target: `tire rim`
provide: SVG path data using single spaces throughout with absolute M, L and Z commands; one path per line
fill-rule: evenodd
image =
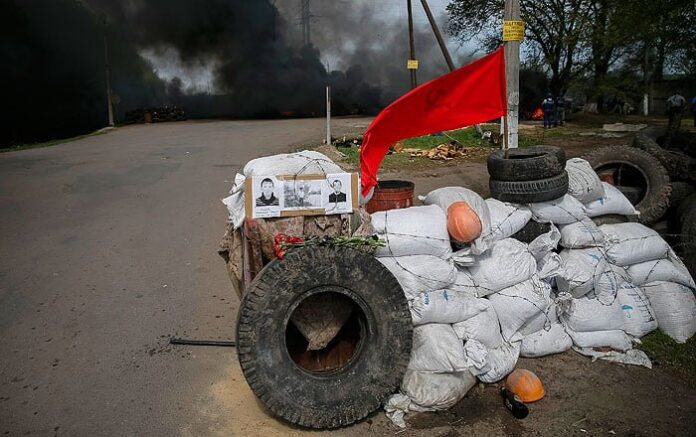
M 635 207 L 642 203 L 651 188 L 650 180 L 644 171 L 639 167 L 630 162 L 624 161 L 615 161 L 602 165 L 596 168 L 596 172 L 600 179 L 616 187 L 621 191 L 622 187 L 639 190 L 638 200 L 632 203 Z
M 314 377 L 333 377 L 338 374 L 348 371 L 359 359 L 372 334 L 368 326 L 375 326 L 374 317 L 364 301 L 350 289 L 338 286 L 321 286 L 303 293 L 293 303 L 284 322 L 285 330 L 283 334 L 283 342 L 288 357 L 294 364 L 296 368 L 304 373 Z M 314 351 L 307 350 L 308 342 L 290 319 L 300 305 L 314 305 L 317 299 L 324 297 L 331 294 L 344 306 L 350 306 L 351 314 L 338 333 L 324 348 Z

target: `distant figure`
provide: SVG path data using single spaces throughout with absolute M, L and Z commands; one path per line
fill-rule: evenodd
M 677 91 L 674 95 L 670 96 L 666 101 L 669 120 L 665 142 L 665 146 L 670 145 L 672 139 L 681 126 L 681 119 L 686 103 L 686 99 Z
M 334 192 L 329 195 L 329 203 L 337 203 L 346 202 L 347 198 L 346 199 L 346 194 L 342 190 L 342 184 L 340 180 L 336 179 L 331 185 L 334 191 Z
M 268 178 L 262 180 L 260 185 L 262 193 L 256 200 L 256 207 L 271 206 L 279 206 L 279 199 L 275 196 L 274 189 L 274 184 L 272 180 Z
M 552 127 L 554 111 L 554 100 L 551 93 L 549 93 L 546 98 L 542 103 L 542 109 L 544 113 L 544 128 L 550 128 Z
M 694 121 L 694 127 L 696 127 L 696 96 L 694 96 L 691 101 L 691 111 L 693 115 Z
M 563 95 L 558 95 L 555 102 L 555 117 L 554 126 L 558 125 L 563 126 L 565 122 L 565 99 Z

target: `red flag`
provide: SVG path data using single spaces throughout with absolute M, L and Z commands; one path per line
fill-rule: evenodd
M 505 115 L 507 108 L 504 51 L 502 47 L 496 51 L 457 70 L 416 88 L 395 101 L 377 115 L 366 131 L 360 153 L 361 179 L 363 194 L 367 195 L 371 187 L 377 184 L 377 171 L 390 146 L 401 139 L 460 128 L 490 120 Z

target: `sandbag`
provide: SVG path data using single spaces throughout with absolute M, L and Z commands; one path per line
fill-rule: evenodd
M 508 238 L 493 243 L 489 251 L 478 258 L 476 263 L 468 268 L 472 278 L 477 287 L 478 296 L 482 297 L 519 283 L 528 279 L 536 272 L 537 265 L 535 259 L 529 252 L 526 244 L 512 238 Z
M 604 196 L 598 199 L 585 204 L 585 209 L 589 217 L 596 217 L 606 215 L 617 215 L 634 216 L 640 214 L 631 203 L 623 194 L 619 189 L 612 185 L 605 182 L 601 182 L 604 189 Z
M 488 239 L 491 233 L 491 226 L 490 212 L 488 206 L 482 197 L 473 191 L 463 187 L 444 187 L 432 191 L 425 197 L 420 196 L 419 199 L 426 205 L 438 205 L 445 213 L 453 202 L 465 201 L 475 212 L 478 216 L 482 226 L 481 236 L 472 242 L 471 246 L 473 254 L 480 254 L 486 251 L 488 247 Z
M 377 235 L 386 242 L 386 246 L 378 248 L 375 254 L 378 257 L 395 257 L 417 255 L 431 255 L 446 259 L 450 258 L 452 254 L 450 239 L 447 230 L 447 216 L 438 206 L 420 206 L 415 207 L 376 212 L 371 215 L 373 226 Z
M 568 310 L 561 315 L 561 319 L 568 328 L 576 332 L 589 332 L 600 331 L 621 330 L 624 326 L 624 318 L 618 298 L 609 303 L 603 303 L 596 299 L 591 299 L 587 297 L 583 297 L 576 299 L 572 299 Z
M 421 292 L 447 289 L 451 289 L 456 280 L 461 285 L 456 289 L 465 289 L 462 281 L 467 278 L 464 274 L 459 278 L 457 270 L 451 261 L 447 261 L 431 255 L 413 255 L 415 256 L 383 257 L 376 259 L 394 275 L 404 291 L 406 298 L 413 301 Z M 472 282 L 471 290 L 476 290 Z
M 303 150 L 299 152 L 284 154 L 279 154 L 253 159 L 246 164 L 242 172 L 246 177 L 259 176 L 292 175 L 311 174 L 324 174 L 341 173 L 345 171 L 324 154 L 314 151 Z
M 533 276 L 532 278 L 519 284 L 504 289 L 489 296 L 488 297 L 494 307 L 499 320 L 501 332 L 503 337 L 506 341 L 511 341 L 520 328 L 535 316 L 545 311 L 551 304 L 550 296 L 551 292 L 551 286 L 540 280 L 537 276 Z
M 480 302 L 487 308 L 474 316 L 458 323 L 453 324 L 453 328 L 457 336 L 464 341 L 472 340 L 476 340 L 482 344 L 487 348 L 494 348 L 499 346 L 503 341 L 501 334 L 499 320 L 491 301 L 481 297 Z
M 532 213 L 533 220 L 542 223 L 552 223 L 559 225 L 573 223 L 581 220 L 587 216 L 584 205 L 574 197 L 567 194 L 560 198 L 545 202 L 536 203 L 532 203 L 528 205 Z
M 559 291 L 569 293 L 574 297 L 578 299 L 594 289 L 595 276 L 604 271 L 608 268 L 606 260 L 602 251 L 598 248 L 587 248 L 589 249 L 564 250 L 560 252 L 560 256 L 563 261 L 563 267 L 561 272 L 556 278 L 556 283 Z
M 408 368 L 417 371 L 437 373 L 444 373 L 459 372 L 467 370 L 467 362 L 462 342 L 455 333 L 451 325 L 447 324 L 427 324 L 413 328 L 413 345 Z
M 414 326 L 430 323 L 445 324 L 457 323 L 471 318 L 488 308 L 485 304 L 481 303 L 481 299 L 474 297 L 474 293 L 468 293 L 449 290 L 430 291 L 420 293 L 415 299 L 409 302 Z
M 504 343 L 497 347 L 490 349 L 486 349 L 482 344 L 475 340 L 468 340 L 464 346 L 465 354 L 470 365 L 470 371 L 481 381 L 485 383 L 493 383 L 499 381 L 509 374 L 514 369 L 519 357 L 520 351 L 520 342 L 512 344 Z
M 621 306 L 624 318 L 624 325 L 623 330 L 628 334 L 638 338 L 643 337 L 657 328 L 658 324 L 654 312 L 648 299 L 642 290 L 638 287 L 629 283 L 625 283 L 619 288 L 617 297 Z
M 597 348 L 608 347 L 615 350 L 622 351 L 626 351 L 632 349 L 632 344 L 631 340 L 624 331 L 620 330 L 585 332 L 576 332 L 566 327 L 566 331 L 572 340 L 574 345 L 583 348 Z
M 490 231 L 490 240 L 495 241 L 504 239 L 510 237 L 520 231 L 529 221 L 532 215 L 531 211 L 526 207 L 509 203 L 505 203 L 493 198 L 485 199 L 485 201 L 489 208 L 491 220 Z
M 693 290 L 680 284 L 667 282 L 658 281 L 644 285 L 642 289 L 647 297 L 653 309 L 660 329 L 679 343 L 683 343 L 696 333 L 696 301 Z
M 555 323 L 550 326 L 548 330 L 544 329 L 526 336 L 522 338 L 520 353 L 521 357 L 540 357 L 557 353 L 561 353 L 570 349 L 573 343 L 572 340 L 560 323 Z
M 597 225 L 589 218 L 585 218 L 578 222 L 560 226 L 561 238 L 560 245 L 569 249 L 593 247 L 602 247 L 604 244 L 604 235 Z
M 574 197 L 584 204 L 598 199 L 604 196 L 604 189 L 598 176 L 588 161 L 580 158 L 573 158 L 566 161 L 566 172 L 568 173 L 569 183 L 568 194 Z
M 538 261 L 543 258 L 549 253 L 556 249 L 561 238 L 561 234 L 558 228 L 552 224 L 549 231 L 540 235 L 528 244 L 528 250 L 535 258 Z
M 681 260 L 670 250 L 670 257 L 636 264 L 629 266 L 627 270 L 633 284 L 641 286 L 651 282 L 663 281 L 664 282 L 674 282 L 692 288 L 696 288 L 694 281 L 688 270 Z
M 405 374 L 401 386 L 401 391 L 410 399 L 413 404 L 409 406 L 409 410 L 416 411 L 430 411 L 447 409 L 453 406 L 466 395 L 466 394 L 476 383 L 476 378 L 470 371 L 466 370 L 460 372 L 439 374 L 435 373 L 415 371 L 410 369 Z
M 557 307 L 556 303 L 553 300 L 548 307 L 527 321 L 519 330 L 519 331 L 522 336 L 526 336 L 543 330 L 547 330 L 554 324 L 559 323 Z
M 600 226 L 601 231 L 605 234 L 605 253 L 608 260 L 612 263 L 624 267 L 643 262 L 667 257 L 670 252 L 670 247 L 657 232 L 639 223 L 621 223 L 619 224 L 609 224 Z

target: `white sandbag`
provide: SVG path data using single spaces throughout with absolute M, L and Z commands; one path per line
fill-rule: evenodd
M 535 274 L 531 279 L 507 288 L 488 296 L 494 307 L 499 320 L 502 336 L 507 341 L 511 341 L 515 335 L 524 324 L 539 314 L 544 312 L 551 304 L 550 296 L 551 292 L 551 286 L 545 282 L 540 280 Z
M 469 267 L 469 271 L 477 288 L 478 296 L 482 297 L 519 283 L 528 279 L 536 272 L 537 265 L 535 259 L 529 252 L 526 244 L 512 238 L 508 238 L 493 243 L 489 251 L 479 257 L 476 264 Z
M 585 204 L 586 213 L 590 217 L 596 217 L 604 215 L 621 215 L 632 216 L 639 215 L 639 212 L 624 195 L 619 189 L 612 185 L 605 182 L 601 182 L 604 189 L 604 196 L 598 199 Z
M 570 349 L 574 343 L 561 324 L 555 322 L 548 330 L 544 329 L 524 337 L 521 343 L 520 356 L 529 358 L 538 357 L 564 352 Z
M 625 283 L 619 288 L 617 297 L 621 306 L 624 318 L 624 325 L 623 330 L 628 334 L 638 338 L 643 337 L 657 328 L 658 324 L 654 312 L 648 299 L 642 290 L 636 286 L 629 283 Z
M 528 246 L 529 251 L 535 258 L 538 261 L 543 258 L 549 253 L 556 249 L 561 238 L 561 234 L 559 230 L 555 225 L 551 224 L 549 231 L 540 235 L 530 242 Z
M 458 279 L 458 273 L 453 263 L 431 255 L 416 255 L 412 256 L 390 257 L 376 258 L 382 264 L 394 275 L 404 291 L 407 299 L 412 300 L 416 298 L 421 292 L 445 289 L 450 289 L 456 281 L 462 281 L 462 279 Z
M 573 297 L 578 298 L 583 296 L 594 289 L 594 284 L 595 276 L 604 271 L 608 268 L 606 260 L 602 251 L 598 248 L 586 248 L 588 249 L 564 250 L 560 252 L 560 256 L 563 261 L 563 267 L 561 272 L 556 278 L 556 283 L 559 291 L 570 293 Z
M 649 300 L 653 309 L 660 329 L 679 343 L 683 343 L 696 333 L 696 301 L 693 290 L 680 284 L 667 282 L 654 282 L 645 285 L 641 288 L 645 293 Z
M 608 260 L 612 263 L 624 267 L 643 262 L 668 257 L 671 248 L 657 232 L 639 223 L 621 223 L 619 224 L 609 224 L 600 226 L 601 231 L 605 234 L 605 253 Z
M 525 206 L 502 202 L 496 199 L 490 198 L 485 200 L 489 208 L 491 220 L 490 240 L 495 241 L 510 237 L 521 230 L 529 221 L 532 215 L 531 211 Z
M 481 381 L 485 383 L 493 383 L 499 381 L 509 374 L 515 367 L 519 357 L 520 351 L 520 342 L 512 344 L 504 343 L 495 348 L 487 349 L 480 343 L 475 340 L 468 340 L 464 347 L 465 353 L 471 365 L 470 370 Z
M 519 329 L 519 333 L 524 337 L 542 330 L 548 330 L 554 324 L 559 323 L 558 310 L 556 303 L 553 300 L 548 307 L 541 312 L 537 314 L 530 319 Z
M 503 343 L 498 317 L 490 300 L 483 298 L 479 298 L 480 302 L 487 308 L 467 320 L 453 324 L 453 328 L 457 336 L 464 341 L 472 340 L 476 340 L 482 344 L 487 348 L 494 348 Z
M 652 369 L 652 364 L 648 356 L 642 351 L 638 349 L 631 349 L 625 352 L 611 351 L 599 351 L 589 348 L 584 348 L 572 347 L 575 351 L 581 354 L 592 358 L 592 363 L 598 359 L 624 364 L 643 366 L 649 369 Z
M 450 240 L 447 228 L 447 216 L 438 206 L 420 206 L 415 207 L 376 212 L 371 215 L 372 223 L 376 233 L 386 242 L 386 246 L 378 248 L 375 254 L 377 257 L 419 255 L 431 255 L 446 259 L 451 257 L 452 253 Z
M 581 348 L 595 348 L 608 347 L 615 350 L 622 351 L 626 351 L 632 349 L 632 343 L 630 337 L 628 337 L 624 331 L 620 330 L 585 332 L 576 332 L 566 327 L 566 331 L 573 341 L 573 344 Z
M 471 243 L 472 253 L 477 255 L 486 251 L 488 247 L 488 242 L 491 232 L 491 220 L 489 207 L 481 196 L 472 190 L 462 187 L 444 187 L 432 191 L 425 197 L 420 196 L 419 199 L 426 205 L 437 205 L 446 213 L 450 205 L 455 202 L 464 201 L 473 209 L 478 216 L 482 226 L 481 236 Z
M 532 212 L 532 216 L 535 221 L 542 223 L 553 223 L 559 225 L 577 222 L 587 216 L 584 205 L 574 197 L 566 194 L 563 197 L 546 202 L 532 203 L 528 205 Z
M 593 295 L 603 303 L 612 302 L 617 295 L 619 288 L 624 284 L 630 281 L 630 278 L 624 268 L 608 263 L 606 263 L 607 268 L 599 273 L 595 278 L 595 283 L 593 291 L 588 294 L 588 296 Z
M 665 282 L 674 282 L 692 288 L 696 288 L 694 281 L 688 270 L 681 260 L 670 250 L 670 257 L 636 264 L 629 266 L 627 270 L 633 284 L 640 286 L 652 282 L 662 281 Z
M 580 298 L 571 300 L 569 308 L 565 313 L 561 315 L 561 319 L 568 328 L 576 332 L 589 332 L 600 331 L 621 330 L 624 326 L 624 318 L 618 298 L 609 303 L 603 303 L 596 299 L 591 299 L 587 297 Z
M 440 374 L 407 370 L 404 376 L 401 387 L 402 392 L 411 399 L 412 405 L 409 406 L 409 410 L 416 411 L 427 411 L 444 410 L 453 406 L 466 395 L 466 394 L 476 383 L 476 378 L 470 371 L 466 370 L 460 372 Z
M 566 169 L 569 179 L 569 184 L 568 193 L 583 203 L 587 203 L 598 199 L 604 196 L 604 189 L 598 176 L 588 161 L 580 158 L 573 158 L 566 161 Z
M 442 373 L 459 372 L 467 369 L 467 363 L 462 341 L 456 335 L 451 325 L 447 324 L 427 324 L 413 328 L 413 344 L 408 369 L 425 372 Z
M 593 247 L 602 247 L 604 244 L 604 235 L 597 225 L 589 218 L 585 218 L 578 222 L 560 226 L 561 238 L 560 244 L 564 247 L 571 249 Z
M 314 151 L 303 150 L 299 152 L 284 154 L 280 154 L 253 159 L 246 164 L 243 171 L 245 177 L 259 176 L 291 175 L 312 174 L 324 174 L 341 173 L 345 171 L 324 154 Z
M 428 291 L 420 293 L 415 299 L 409 302 L 414 326 L 430 323 L 445 324 L 454 324 L 471 318 L 488 308 L 485 304 L 481 303 L 481 299 L 474 297 L 474 293 L 459 292 L 451 290 L 440 290 L 430 292 Z
M 544 256 L 544 257 L 537 261 L 537 274 L 541 280 L 543 279 L 550 283 L 552 287 L 556 287 L 555 282 L 556 277 L 563 272 L 563 261 L 559 254 L 554 252 L 550 252 Z

